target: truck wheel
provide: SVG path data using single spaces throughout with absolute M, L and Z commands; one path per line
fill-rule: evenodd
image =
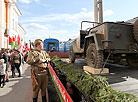
M 131 54 L 132 55 L 127 55 L 127 61 L 128 65 L 134 68 L 138 68 L 138 55 L 134 54 L 133 55 Z
M 87 52 L 87 56 L 86 54 L 87 60 L 87 64 L 92 67 L 95 68 L 102 68 L 103 64 L 103 56 L 102 52 L 101 52 L 96 49 L 96 45 L 93 43 L 91 43 L 88 47 Z
M 75 61 L 75 56 L 76 58 L 74 51 L 73 52 L 73 47 L 71 45 L 69 53 L 69 59 L 71 62 L 72 63 L 76 62 Z

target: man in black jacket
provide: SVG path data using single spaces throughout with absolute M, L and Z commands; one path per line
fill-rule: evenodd
M 4 62 L 6 65 L 6 75 L 5 73 L 6 78 L 6 82 L 10 81 L 9 80 L 8 73 L 9 64 L 8 60 L 8 56 L 6 52 L 5 48 L 1 48 L 1 55 L 4 60 Z

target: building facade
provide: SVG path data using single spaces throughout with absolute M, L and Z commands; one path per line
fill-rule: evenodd
M 11 48 L 11 45 L 9 45 L 9 37 L 17 39 L 18 36 L 20 36 L 21 44 L 24 44 L 24 39 L 25 31 L 21 26 L 19 23 L 19 16 L 21 16 L 22 15 L 19 9 L 16 4 L 17 0 L 0 0 L 0 48 Z

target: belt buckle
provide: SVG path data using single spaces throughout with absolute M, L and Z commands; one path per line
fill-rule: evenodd
M 38 67 L 39 72 L 40 71 L 42 71 L 46 68 L 42 67 Z

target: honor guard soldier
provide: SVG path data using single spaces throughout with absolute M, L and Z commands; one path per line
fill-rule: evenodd
M 50 61 L 50 58 L 47 52 L 43 50 L 43 41 L 40 39 L 36 39 L 34 43 L 35 48 L 32 51 L 31 49 L 27 58 L 27 63 L 31 65 L 31 76 L 32 80 L 33 96 L 33 102 L 37 102 L 38 94 L 40 89 L 41 89 L 42 101 L 42 102 L 46 102 L 46 97 L 48 82 L 48 74 L 47 76 L 48 72 L 47 73 L 48 69 L 48 63 L 46 62 Z

